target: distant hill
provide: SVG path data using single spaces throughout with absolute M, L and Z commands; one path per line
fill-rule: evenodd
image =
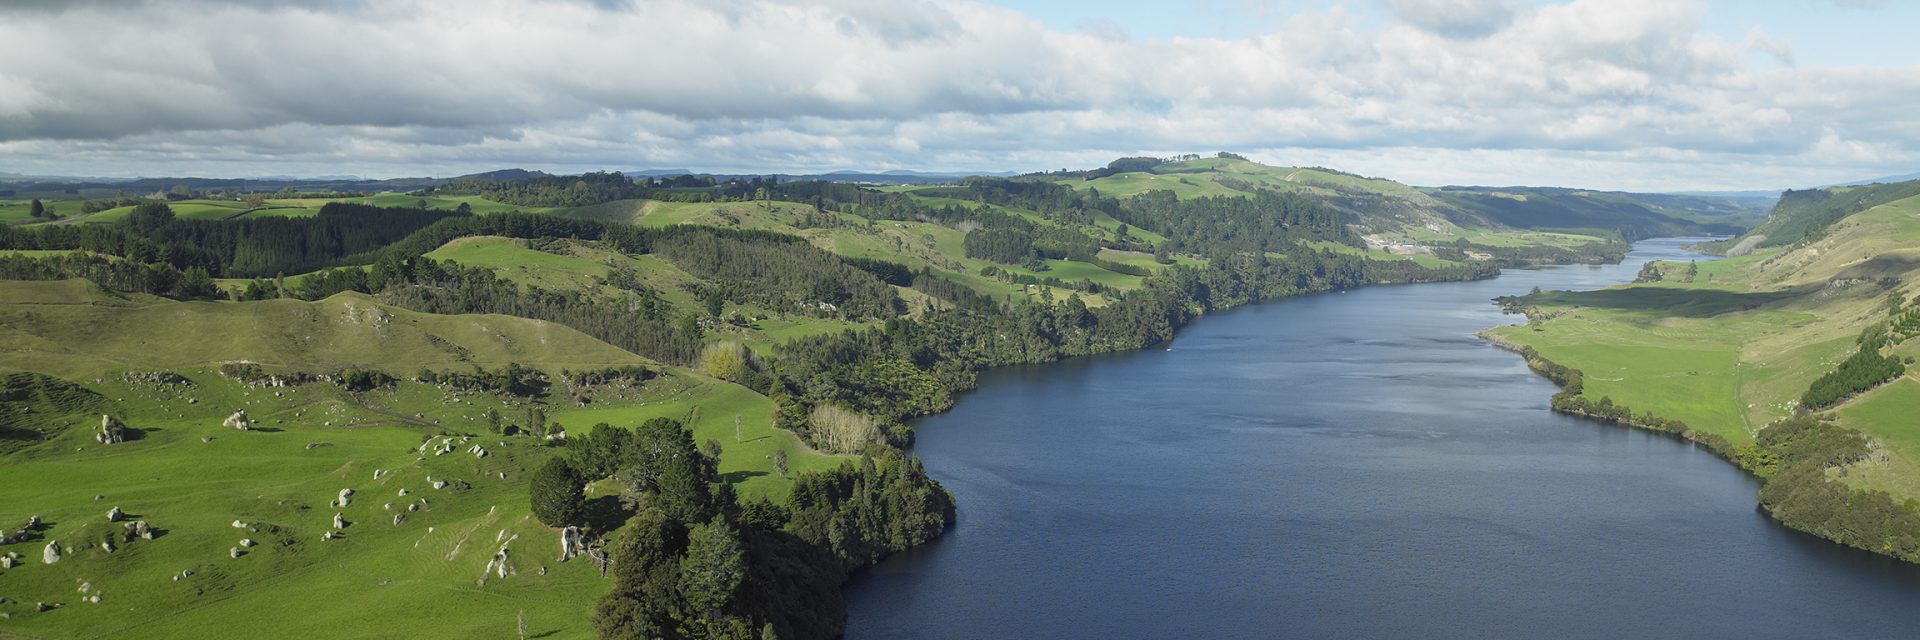
M 1681 235 L 1737 235 L 1759 221 L 1766 211 L 1753 201 L 1699 196 L 1613 192 L 1537 187 L 1443 187 L 1428 191 L 1462 211 L 1500 225 L 1530 229 L 1614 231 L 1629 239 Z
M 1765 219 L 1742 237 L 1737 245 L 1749 248 L 1788 245 L 1821 238 L 1832 225 L 1853 214 L 1892 202 L 1920 195 L 1920 179 L 1902 182 L 1788 191 L 1783 193 L 1778 203 Z
M 1858 186 L 1876 184 L 1885 184 L 1920 180 L 1920 173 L 1911 173 L 1901 175 L 1889 176 L 1843 183 L 1832 185 L 1825 185 L 1820 188 L 1842 186 Z
M 1679 235 L 1735 235 L 1761 220 L 1769 203 L 1748 199 L 1612 192 L 1536 187 L 1462 187 L 1418 188 L 1383 178 L 1374 178 L 1322 167 L 1281 167 L 1261 164 L 1230 154 L 1213 157 L 1189 156 L 1172 161 L 1150 158 L 1123 158 L 1097 170 L 1031 175 L 1097 191 L 1105 195 L 1128 197 L 1155 191 L 1169 191 L 1182 198 L 1247 195 L 1264 189 L 1318 195 L 1347 213 L 1363 233 L 1384 233 L 1416 228 L 1439 231 L 1448 227 L 1479 227 L 1561 231 L 1603 235 L 1618 234 L 1627 239 Z
M 450 179 L 475 179 L 498 180 L 520 180 L 539 177 L 546 177 L 552 174 L 536 170 L 528 170 L 516 168 L 511 168 L 464 175 Z

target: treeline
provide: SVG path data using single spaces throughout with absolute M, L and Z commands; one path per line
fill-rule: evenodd
M 48 225 L 0 227 L 0 249 L 47 250 L 81 250 L 126 258 L 139 263 L 166 263 L 184 271 L 198 266 L 214 277 L 253 277 L 302 272 L 343 263 L 350 256 L 386 247 L 437 221 L 463 214 L 442 210 L 386 208 L 336 202 L 325 204 L 317 215 L 305 218 L 272 217 L 214 221 L 175 219 L 170 208 L 162 202 L 145 202 L 135 207 L 126 225 Z
M 1246 197 L 1211 197 L 1182 200 L 1169 191 L 1155 191 L 1129 199 L 1114 217 L 1133 226 L 1154 231 L 1165 236 L 1171 250 L 1209 256 L 1271 251 L 1300 240 L 1319 240 L 1361 246 L 1358 236 L 1348 227 L 1342 214 L 1318 199 L 1305 195 L 1262 190 Z
M 1920 505 L 1911 499 L 1896 501 L 1887 491 L 1854 489 L 1842 482 L 1848 465 L 1868 459 L 1873 454 L 1868 438 L 1854 429 L 1825 424 L 1805 415 L 1777 422 L 1758 433 L 1753 470 L 1768 478 L 1757 496 L 1762 507 L 1785 525 L 1852 547 L 1899 558 L 1911 562 L 1920 562 Z
M 444 386 L 465 391 L 486 392 L 524 397 L 534 397 L 544 392 L 549 385 L 546 374 L 540 370 L 511 362 L 497 370 L 488 370 L 476 364 L 470 372 L 423 369 L 413 378 L 416 382 Z
M 592 205 L 617 200 L 643 197 L 647 190 L 619 172 L 591 172 L 576 176 L 538 176 L 519 179 L 493 179 L 465 178 L 452 180 L 435 190 L 436 193 L 452 195 L 474 195 L 505 204 L 533 207 L 575 207 Z
M 748 238 L 697 230 L 658 240 L 651 248 L 660 256 L 695 275 L 713 282 L 706 294 L 739 303 L 759 303 L 783 311 L 821 313 L 828 310 L 821 304 L 832 305 L 833 314 L 853 319 L 878 319 L 894 317 L 903 311 L 903 304 L 894 290 L 874 274 L 844 262 L 836 256 L 809 244 L 793 242 L 763 242 Z
M 1875 325 L 1864 332 L 1857 340 L 1857 351 L 1831 371 L 1815 380 L 1801 398 L 1801 405 L 1809 410 L 1818 410 L 1836 405 L 1856 395 L 1904 375 L 1906 368 L 1900 357 L 1882 355 L 1881 351 L 1889 342 L 1885 325 Z
M 693 316 L 677 313 L 670 305 L 654 297 L 605 300 L 576 291 L 556 292 L 533 286 L 523 287 L 484 268 L 468 268 L 449 261 L 436 261 L 425 257 L 399 258 L 392 254 L 384 256 L 369 269 L 351 268 L 327 269 L 308 276 L 297 291 L 290 292 L 260 281 L 249 286 L 249 297 L 256 286 L 266 290 L 264 297 L 284 296 L 317 299 L 345 291 L 379 294 L 386 302 L 416 311 L 440 314 L 492 313 L 546 321 L 567 326 L 631 352 L 659 360 L 682 364 L 690 363 L 699 350 L 702 334 Z
M 895 319 L 878 328 L 798 338 L 778 347 L 772 362 L 776 382 L 769 393 L 779 407 L 776 423 L 818 443 L 823 439 L 812 431 L 814 409 L 822 405 L 848 408 L 879 421 L 876 437 L 897 444 L 911 437 L 903 424 L 909 418 L 946 409 L 957 391 L 973 388 L 977 374 L 988 367 L 1048 362 L 1066 357 L 1138 349 L 1170 339 L 1175 330 L 1201 314 L 1261 300 L 1383 283 L 1470 279 L 1493 275 L 1494 266 L 1479 262 L 1446 269 L 1427 269 L 1407 261 L 1379 262 L 1344 254 L 1291 247 L 1286 256 L 1242 256 L 1219 259 L 1203 267 L 1175 266 L 1149 277 L 1137 291 L 1111 293 L 1111 304 L 1092 310 L 1076 294 L 1063 301 L 1003 306 L 983 296 L 954 295 L 965 302 L 952 308 L 927 310 L 919 320 Z M 960 287 L 928 273 L 915 279 L 915 287 L 946 295 Z
M 845 630 L 845 606 L 838 589 L 848 573 L 939 535 L 954 519 L 952 498 L 911 458 L 893 450 L 875 449 L 835 470 L 797 475 L 793 492 L 784 503 L 738 499 L 716 474 L 716 458 L 695 446 L 690 429 L 671 419 L 654 418 L 630 430 L 601 424 L 568 440 L 566 457 L 554 459 L 529 478 L 534 513 L 551 526 L 625 523 L 609 546 L 614 587 L 597 604 L 593 624 L 603 638 L 833 638 Z M 611 478 L 626 491 L 627 503 L 603 500 L 589 506 L 581 496 L 586 483 Z
M 20 254 L 0 255 L 0 280 L 57 280 L 83 278 L 111 291 L 152 294 L 186 300 L 217 298 L 221 294 L 206 269 L 198 266 L 190 267 L 184 271 L 166 263 L 143 263 L 125 259 L 114 259 L 96 254 L 77 252 L 35 257 Z

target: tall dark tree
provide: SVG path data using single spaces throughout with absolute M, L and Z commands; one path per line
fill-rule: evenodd
M 552 458 L 537 470 L 529 479 L 532 514 L 544 524 L 557 527 L 580 523 L 585 513 L 584 494 L 585 479 L 564 458 Z

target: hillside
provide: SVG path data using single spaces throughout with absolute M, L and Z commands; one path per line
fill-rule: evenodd
M 1462 212 L 1456 216 L 1473 216 L 1493 225 L 1527 229 L 1556 230 L 1603 234 L 1616 233 L 1628 239 L 1659 237 L 1741 234 L 1759 220 L 1762 211 L 1753 209 L 1745 201 L 1721 198 L 1546 188 L 1443 187 L 1429 192 Z
M 1920 556 L 1920 549 L 1899 541 L 1859 537 L 1814 513 L 1834 506 L 1808 497 L 1833 494 L 1822 484 L 1789 473 L 1795 453 L 1783 443 L 1808 419 L 1827 422 L 1835 434 L 1851 430 L 1864 434 L 1870 453 L 1836 459 L 1829 474 L 1850 490 L 1884 491 L 1895 503 L 1920 496 L 1920 439 L 1908 410 L 1920 402 L 1914 368 L 1903 367 L 1920 355 L 1920 343 L 1909 340 L 1920 326 L 1912 298 L 1920 281 L 1920 196 L 1892 197 L 1913 184 L 1791 193 L 1751 239 L 1770 233 L 1801 239 L 1782 245 L 1768 242 L 1735 258 L 1691 264 L 1656 263 L 1643 272 L 1641 283 L 1593 292 L 1545 292 L 1509 302 L 1526 310 L 1532 321 L 1491 331 L 1498 339 L 1536 351 L 1543 361 L 1580 372 L 1577 395 L 1556 399 L 1556 406 L 1591 414 L 1600 402 L 1618 419 L 1683 434 L 1705 443 L 1763 476 L 1788 475 L 1761 496 L 1775 515 L 1791 525 L 1851 544 L 1912 559 Z M 1920 517 L 1897 509 L 1889 517 Z
M 1602 236 L 1617 235 L 1630 239 L 1682 235 L 1733 235 L 1751 226 L 1761 215 L 1750 200 L 1704 196 L 1686 196 L 1525 187 L 1496 188 L 1480 187 L 1417 188 L 1380 178 L 1369 178 L 1321 167 L 1275 167 L 1224 154 L 1220 157 L 1187 159 L 1169 162 L 1143 158 L 1121 159 L 1103 170 L 1079 172 L 1055 179 L 1059 182 L 1111 196 L 1130 197 L 1154 191 L 1169 191 L 1182 198 L 1246 195 L 1263 190 L 1310 194 L 1325 199 L 1346 213 L 1364 235 L 1400 238 L 1437 234 L 1449 238 L 1467 237 L 1469 230 L 1542 230 Z
M 202 637 L 241 624 L 369 638 L 394 634 L 369 622 L 407 613 L 421 637 L 472 637 L 510 628 L 503 601 L 525 610 L 534 634 L 582 638 L 606 627 L 688 619 L 637 593 L 680 593 L 641 572 L 600 573 L 584 557 L 562 562 L 555 547 L 565 525 L 617 561 L 639 535 L 732 538 L 755 578 L 724 605 L 728 617 L 790 637 L 834 637 L 845 625 L 836 587 L 850 572 L 932 539 L 954 521 L 953 499 L 906 454 L 916 417 L 948 409 L 985 369 L 1151 347 L 1202 315 L 1259 301 L 1373 285 L 1486 278 L 1503 265 L 1609 259 L 1624 247 L 1606 234 L 1526 229 L 1437 214 L 1446 201 L 1403 185 L 1317 169 L 1279 175 L 1252 163 L 1214 158 L 1153 176 L 1200 190 L 1126 194 L 1048 180 L 985 178 L 874 189 L 829 182 L 499 174 L 462 179 L 443 191 L 365 195 L 318 193 L 266 200 L 282 217 L 257 221 L 238 199 L 132 203 L 0 231 L 0 529 L 42 517 L 0 547 L 30 561 L 0 574 L 10 587 L 0 608 L 28 635 L 89 636 L 136 628 L 153 637 Z M 160 529 L 152 538 L 124 535 L 105 515 L 113 506 Z M 221 424 L 242 408 L 255 427 L 242 431 Z M 366 495 L 333 507 L 341 487 Z M 39 562 L 50 544 L 64 559 Z M 1381 233 L 1365 220 L 1403 225 Z

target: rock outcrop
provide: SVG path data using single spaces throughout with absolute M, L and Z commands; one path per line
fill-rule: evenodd
M 102 414 L 101 419 L 101 426 L 93 438 L 99 443 L 109 445 L 125 442 L 129 431 L 123 422 L 108 415 Z
M 564 562 L 581 553 L 582 549 L 582 535 L 579 527 L 569 525 L 561 531 L 561 552 L 560 561 Z

